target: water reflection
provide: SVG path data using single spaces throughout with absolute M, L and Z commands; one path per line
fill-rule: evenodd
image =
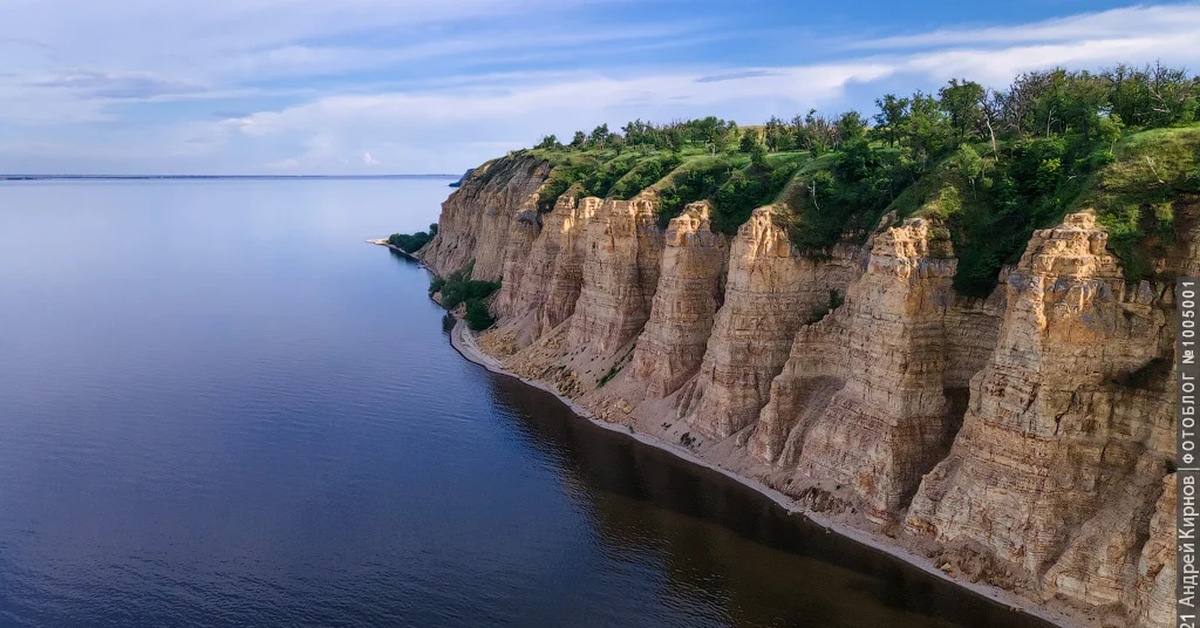
M 601 541 L 614 553 L 657 561 L 669 576 L 664 597 L 695 612 L 696 618 L 742 626 L 904 626 L 1039 627 L 1049 625 L 953 587 L 898 560 L 880 554 L 787 513 L 763 496 L 723 475 L 582 420 L 549 393 L 480 369 L 499 411 L 547 463 L 558 468 L 564 487 L 588 514 Z

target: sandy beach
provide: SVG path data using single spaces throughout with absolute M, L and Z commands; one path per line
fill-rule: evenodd
M 997 603 L 1066 628 L 1082 628 L 1092 625 L 1053 608 L 1030 605 L 1028 601 L 1000 588 L 955 578 L 939 569 L 927 558 L 864 531 L 798 507 L 795 500 L 755 480 L 741 476 L 704 460 L 685 448 L 641 432 L 630 432 L 624 427 L 594 419 L 588 412 L 570 399 L 564 397 L 547 384 L 515 375 L 503 369 L 499 360 L 485 353 L 479 348 L 464 321 L 458 320 L 451 334 L 452 346 L 465 358 L 495 373 L 518 379 L 524 383 L 552 394 L 579 416 L 601 427 L 624 435 L 677 456 L 692 463 L 720 473 L 766 496 L 790 514 L 803 516 L 815 524 L 877 551 L 890 555 L 916 567 L 929 574 L 968 590 Z

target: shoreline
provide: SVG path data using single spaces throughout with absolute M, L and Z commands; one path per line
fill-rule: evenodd
M 594 419 L 589 412 L 545 383 L 520 376 L 505 370 L 498 359 L 483 352 L 478 346 L 463 320 L 458 318 L 450 334 L 452 347 L 465 359 L 482 367 L 493 373 L 517 379 L 525 384 L 550 393 L 579 417 L 607 430 L 619 433 L 652 447 L 665 451 L 681 459 L 721 474 L 765 496 L 790 515 L 799 515 L 819 527 L 899 560 L 921 571 L 1009 609 L 1050 623 L 1061 628 L 1089 628 L 1078 617 L 1040 605 L 997 586 L 956 579 L 939 569 L 932 561 L 897 544 L 886 542 L 871 533 L 799 507 L 794 499 L 751 478 L 744 477 L 701 458 L 691 451 L 657 437 L 640 432 L 631 432 L 618 425 Z
M 417 263 L 421 263 L 421 260 L 413 254 L 408 252 L 401 248 L 394 245 L 390 244 L 386 238 L 380 238 L 376 239 L 366 239 L 366 243 L 385 247 L 390 249 Z

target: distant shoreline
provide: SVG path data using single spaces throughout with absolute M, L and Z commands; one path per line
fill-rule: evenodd
M 460 179 L 462 175 L 456 174 L 393 174 L 371 175 L 89 175 L 67 174 L 0 174 L 0 181 L 63 180 L 222 180 L 239 179 L 243 180 L 328 179 Z

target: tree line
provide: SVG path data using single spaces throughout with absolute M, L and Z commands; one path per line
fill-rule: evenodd
M 1097 72 L 1057 69 L 1024 73 L 1004 89 L 990 89 L 975 81 L 954 78 L 932 95 L 919 91 L 906 96 L 889 93 L 875 100 L 876 111 L 869 120 L 856 110 L 827 117 L 814 109 L 786 120 L 773 115 L 760 126 L 740 129 L 736 123 L 713 116 L 658 124 L 637 119 L 612 132 L 605 123 L 589 132 L 577 131 L 566 145 L 554 135 L 543 136 L 536 149 L 623 149 L 627 147 L 644 147 L 659 150 L 678 150 L 690 146 L 704 146 L 711 152 L 770 153 L 801 150 L 822 153 L 841 149 L 847 142 L 866 137 L 899 149 L 921 171 L 937 157 L 967 142 L 986 141 L 992 153 L 998 152 L 1000 142 L 1078 133 L 1086 143 L 1096 138 L 1114 142 L 1125 128 L 1154 128 L 1188 123 L 1196 120 L 1200 91 L 1200 79 L 1183 69 L 1156 64 L 1137 67 L 1123 64 Z

